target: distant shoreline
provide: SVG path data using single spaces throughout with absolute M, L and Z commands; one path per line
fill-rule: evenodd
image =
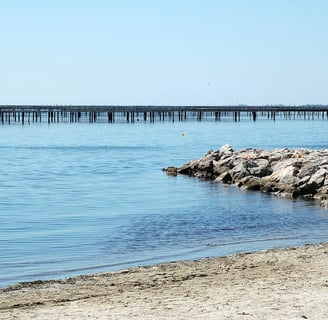
M 309 318 L 323 319 L 328 317 L 327 292 L 328 283 L 326 273 L 328 262 L 328 243 L 324 243 L 295 248 L 279 249 L 250 253 L 236 254 L 229 256 L 191 261 L 174 262 L 107 273 L 80 276 L 61 280 L 38 281 L 20 284 L 4 289 L 0 289 L 0 318 L 31 319 L 55 319 L 67 317 L 71 319 L 112 317 L 116 319 L 132 318 L 137 319 L 181 319 L 203 317 L 210 319 L 238 318 L 242 316 L 246 319 L 272 319 Z

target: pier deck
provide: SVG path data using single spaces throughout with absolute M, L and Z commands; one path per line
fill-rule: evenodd
M 280 105 L 265 105 L 259 106 L 237 105 L 205 106 L 173 106 L 169 105 L 165 106 L 117 105 L 0 105 L 0 123 L 4 125 L 16 123 L 23 124 L 38 122 L 46 122 L 50 123 L 63 122 L 109 122 L 107 123 L 122 122 L 130 123 L 139 122 L 151 122 L 168 120 L 174 121 L 198 120 L 196 121 L 211 120 L 217 121 L 228 120 L 237 122 L 243 119 L 249 119 L 253 121 L 264 118 L 273 120 L 280 119 L 297 119 L 301 118 L 306 119 L 313 120 L 317 118 L 324 119 L 328 119 L 328 105 L 298 105 L 294 106 Z

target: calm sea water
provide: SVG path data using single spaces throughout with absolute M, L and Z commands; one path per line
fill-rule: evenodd
M 158 122 L 154 124 L 137 123 L 133 124 L 35 124 L 28 126 L 0 126 L 0 286 L 6 286 L 17 282 L 66 277 L 84 273 L 99 272 L 166 261 L 224 255 L 238 252 L 315 243 L 328 240 L 328 212 L 310 202 L 282 199 L 266 194 L 243 191 L 233 186 L 224 186 L 183 176 L 169 177 L 160 169 L 169 165 L 179 166 L 192 159 L 200 158 L 210 149 L 217 149 L 228 142 L 236 149 L 247 147 L 261 147 L 267 149 L 286 147 L 328 148 L 328 121 L 281 120 L 274 122 L 269 119 L 256 122 L 246 121 L 238 122 Z

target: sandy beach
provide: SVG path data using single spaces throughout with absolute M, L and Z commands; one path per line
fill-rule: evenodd
M 82 276 L 56 281 L 24 283 L 0 290 L 0 319 L 170 319 L 328 319 L 328 243 L 317 245 L 252 253 L 240 254 L 224 257 L 204 259 L 195 261 L 175 262 L 146 267 L 142 267 L 116 272 Z

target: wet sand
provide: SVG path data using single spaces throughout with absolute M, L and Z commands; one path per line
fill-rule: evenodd
M 213 258 L 194 261 L 169 263 L 146 267 L 140 267 L 119 272 L 90 275 L 56 281 L 24 283 L 0 290 L 0 319 L 176 319 L 310 319 L 328 319 L 328 243 L 309 246 L 293 249 L 283 249 Z

